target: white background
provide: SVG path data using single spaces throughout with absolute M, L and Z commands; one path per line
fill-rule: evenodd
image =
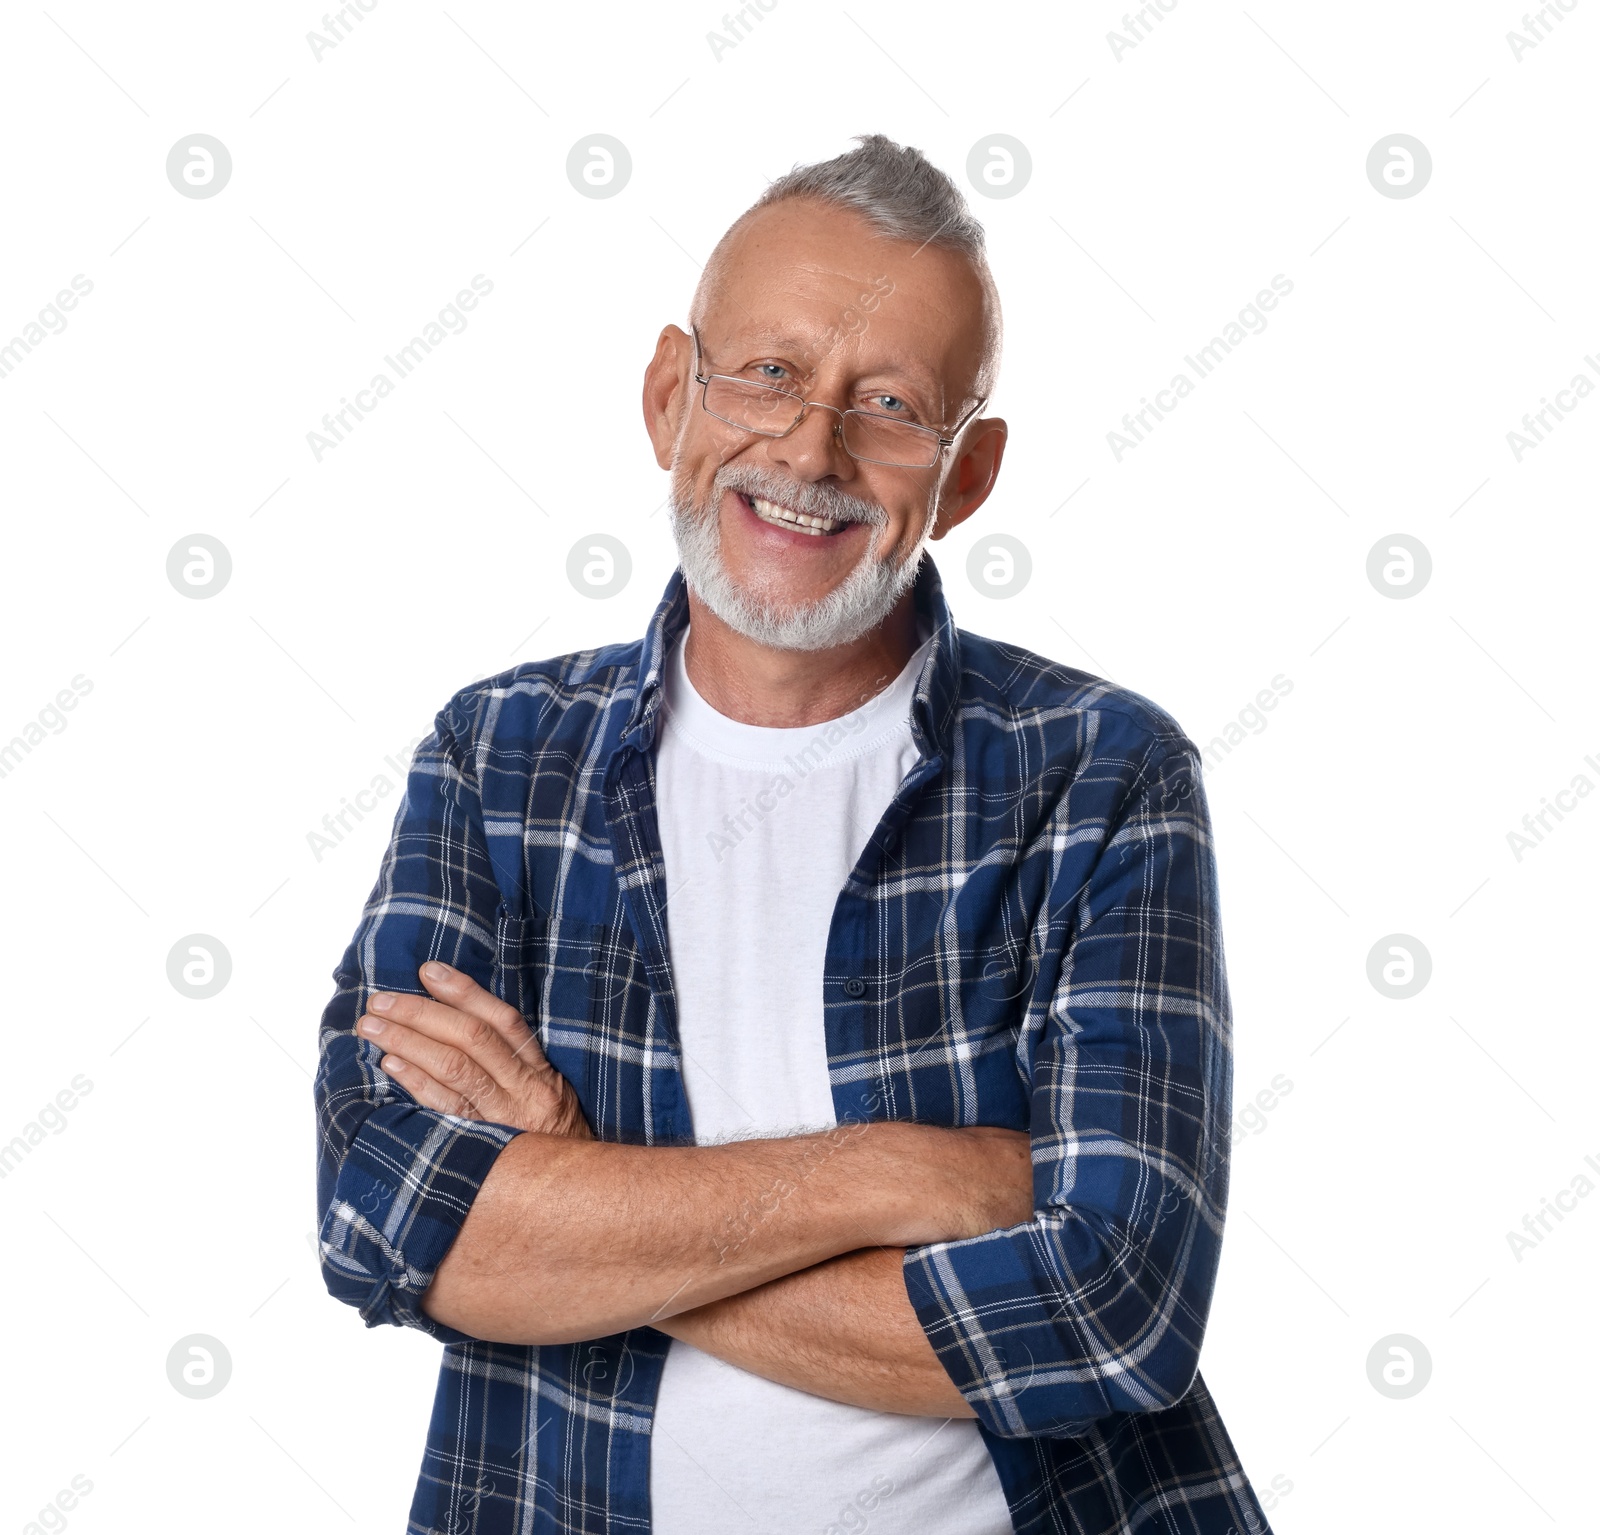
M 1158 701 L 1204 746 L 1281 673 L 1293 691 L 1209 773 L 1236 1028 L 1236 1107 L 1282 1073 L 1293 1085 L 1236 1143 L 1228 1233 L 1202 1365 L 1243 1461 L 1282 1532 L 1590 1528 L 1599 1198 L 1587 1197 L 1518 1261 L 1506 1235 L 1600 1158 L 1590 960 L 1599 800 L 1586 798 L 1519 860 L 1506 835 L 1600 756 L 1592 671 L 1596 399 L 1585 399 L 1519 463 L 1505 435 L 1600 353 L 1593 242 L 1598 3 L 1577 8 L 1518 60 L 1521 3 L 1176 6 L 1118 58 L 1121 6 L 776 5 L 717 58 L 718 3 L 528 9 L 461 0 L 448 11 L 384 0 L 318 62 L 313 7 L 54 3 L 5 14 L 0 346 L 82 273 L 94 291 L 0 382 L 6 565 L 0 742 L 20 733 L 81 673 L 93 690 L 0 780 L 10 992 L 0 1141 L 21 1133 L 78 1073 L 93 1086 L 1 1181 L 9 1381 L 2 1529 L 19 1530 L 77 1474 L 93 1488 L 64 1518 L 72 1530 L 401 1530 L 430 1410 L 439 1347 L 420 1334 L 363 1326 L 324 1292 L 312 1253 L 316 1025 L 385 845 L 397 794 L 318 860 L 307 834 L 404 755 L 456 688 L 521 661 L 640 633 L 674 564 L 659 472 L 639 420 L 640 375 L 662 325 L 683 322 L 700 260 L 771 178 L 877 130 L 922 149 L 960 181 L 986 227 L 1008 328 L 996 411 L 1012 426 L 1001 484 L 980 514 L 934 551 L 958 622 L 1114 679 Z M 305 436 L 480 272 L 493 294 L 321 463 Z M 1279 273 L 1294 292 L 1120 463 L 1106 435 Z M 197 1402 L 168 1385 L 167 1352 L 192 1332 L 220 1338 L 233 1359 L 227 1389 Z M 580 197 L 564 169 L 573 144 L 599 131 L 630 148 L 632 180 L 612 199 Z M 180 197 L 164 173 L 169 148 L 198 132 L 228 146 L 233 177 L 213 199 Z M 168 950 L 194 932 L 226 945 L 233 979 L 209 1001 L 183 997 L 167 979 Z M 1366 176 L 1368 150 L 1398 132 L 1428 146 L 1432 180 L 1409 199 L 1380 196 Z M 1368 1351 L 1391 1333 L 1420 1340 L 1433 1362 L 1425 1390 L 1393 1401 L 1368 1382 Z M 568 583 L 567 551 L 594 532 L 627 545 L 633 579 L 603 602 Z M 1027 546 L 1033 578 L 1007 601 L 973 588 L 968 551 L 1001 531 Z M 1397 1002 L 1367 980 L 1368 951 L 1401 932 L 1432 955 L 1429 985 Z M 1401 532 L 1431 553 L 1428 586 L 1398 601 L 1367 580 L 1368 550 Z M 967 181 L 968 152 L 998 132 L 1028 147 L 1032 179 L 1002 200 Z M 198 533 L 227 547 L 232 579 L 198 601 L 167 580 L 168 551 Z

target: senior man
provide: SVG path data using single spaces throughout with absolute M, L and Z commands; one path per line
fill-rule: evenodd
M 423 1328 L 446 1345 L 409 1531 L 469 1535 L 708 1531 L 1262 1535 L 1268 1525 L 1196 1367 L 1219 1255 L 1227 1186 L 1230 1020 L 1210 831 L 1196 749 L 1171 717 L 1139 694 L 955 626 L 926 547 L 978 511 L 996 484 L 1008 428 L 983 412 L 999 368 L 1001 314 L 979 227 L 951 181 L 915 151 L 872 134 L 846 155 L 783 176 L 728 230 L 705 268 L 686 330 L 666 326 L 644 377 L 644 423 L 666 471 L 679 561 L 643 639 L 521 665 L 455 693 L 415 755 L 391 842 L 322 1021 L 319 1080 L 321 1254 L 327 1286 L 367 1321 Z

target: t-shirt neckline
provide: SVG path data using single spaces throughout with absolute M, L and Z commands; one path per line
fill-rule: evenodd
M 698 693 L 688 675 L 684 656 L 688 626 L 675 642 L 666 668 L 664 722 L 699 753 L 749 767 L 779 767 L 801 752 L 822 768 L 855 758 L 896 738 L 910 736 L 910 705 L 933 637 L 931 629 L 918 614 L 920 642 L 893 681 L 868 701 L 834 719 L 796 727 L 761 726 L 739 721 L 720 713 Z

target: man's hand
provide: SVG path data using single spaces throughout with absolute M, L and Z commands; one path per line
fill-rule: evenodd
M 357 1021 L 357 1031 L 386 1050 L 380 1065 L 421 1104 L 436 1111 L 564 1137 L 594 1139 L 572 1085 L 549 1063 L 537 1039 L 516 1010 L 477 984 L 470 976 L 436 961 L 419 967 L 419 978 L 434 1000 L 405 993 L 373 993 L 368 1012 Z
M 960 1239 L 1030 1219 L 1032 1212 L 1029 1138 L 1002 1128 L 859 1123 L 804 1137 L 686 1148 L 611 1147 L 595 1140 L 570 1084 L 552 1067 L 519 1013 L 458 970 L 430 963 L 417 972 L 430 996 L 374 992 L 356 1030 L 383 1047 L 382 1067 L 425 1108 L 528 1130 L 501 1153 L 423 1301 L 427 1315 L 492 1342 L 563 1343 L 652 1323 L 729 1296 L 744 1302 L 684 1324 L 694 1342 L 756 1372 L 835 1399 L 940 1415 L 965 1410 L 911 1312 L 899 1271 L 901 1244 Z M 796 1348 L 835 1342 L 845 1322 L 853 1341 L 876 1335 L 876 1357 L 839 1359 L 832 1348 L 806 1368 L 796 1364 Z M 776 1290 L 768 1282 L 821 1265 L 810 1281 Z M 824 1263 L 861 1246 L 849 1265 Z M 743 1239 L 731 1247 L 723 1238 L 736 1223 Z

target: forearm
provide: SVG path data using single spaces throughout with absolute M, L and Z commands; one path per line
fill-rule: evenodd
M 918 1243 L 951 1239 L 989 1229 L 993 1216 L 967 1191 L 980 1157 L 994 1155 L 963 1132 L 898 1122 L 840 1127 L 814 1136 L 750 1140 L 703 1147 L 637 1147 L 525 1132 L 501 1151 L 423 1301 L 423 1311 L 440 1322 L 487 1341 L 531 1344 L 579 1341 L 659 1321 L 868 1245 Z
M 654 1323 L 659 1330 L 756 1375 L 828 1399 L 885 1412 L 944 1418 L 977 1416 L 952 1382 L 927 1339 L 908 1298 L 902 1274 L 902 1246 L 855 1251 Z

